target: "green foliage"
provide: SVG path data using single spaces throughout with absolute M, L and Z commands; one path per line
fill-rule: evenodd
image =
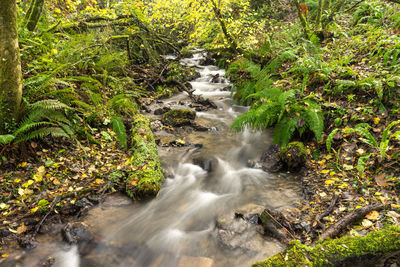
M 72 138 L 74 134 L 70 121 L 66 116 L 65 111 L 70 108 L 57 100 L 52 100 L 48 99 L 35 102 L 31 104 L 27 104 L 23 113 L 23 117 L 14 130 L 7 135 L 0 136 L 0 143 L 5 145 L 11 143 L 16 144 L 33 139 L 42 139 L 46 136 Z
M 127 149 L 127 134 L 125 126 L 123 121 L 121 117 L 116 116 L 112 116 L 114 117 L 111 117 L 111 127 L 112 129 L 116 134 L 119 142 L 124 149 Z
M 381 1 L 365 1 L 357 8 L 353 15 L 353 18 L 354 24 L 366 23 L 371 24 L 383 25 L 384 23 L 384 19 L 388 10 L 390 6 L 387 4 Z

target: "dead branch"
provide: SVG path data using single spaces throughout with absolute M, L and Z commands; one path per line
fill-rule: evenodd
M 386 205 L 370 205 L 355 210 L 351 212 L 345 216 L 337 222 L 331 226 L 324 232 L 322 234 L 320 238 L 320 240 L 324 240 L 328 238 L 333 238 L 339 235 L 347 226 L 360 219 L 372 211 L 379 211 L 388 208 L 388 206 Z

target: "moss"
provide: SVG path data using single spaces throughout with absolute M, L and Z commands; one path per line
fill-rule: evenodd
M 282 148 L 281 152 L 279 154 L 279 158 L 286 164 L 289 171 L 296 171 L 300 169 L 305 163 L 306 159 L 306 151 L 304 146 L 302 142 L 290 142 L 287 147 Z
M 194 120 L 196 116 L 195 112 L 189 109 L 172 109 L 164 114 L 162 120 L 164 124 L 175 127 L 186 125 L 189 125 Z
M 162 169 L 158 156 L 158 152 L 153 135 L 150 128 L 150 120 L 143 115 L 139 114 L 134 117 L 132 132 L 132 144 L 131 148 L 132 162 L 131 161 L 132 170 L 128 175 L 126 179 L 126 192 L 130 197 L 137 198 L 142 198 L 156 195 L 160 189 L 161 185 L 164 180 Z
M 358 264 L 366 266 L 371 266 L 379 260 L 392 253 L 400 252 L 400 227 L 391 227 L 375 232 L 373 232 L 363 237 L 351 237 L 347 236 L 338 239 L 328 240 L 311 247 L 303 245 L 298 241 L 292 241 L 286 250 L 262 262 L 256 263 L 252 265 L 253 267 L 280 266 L 340 266 L 346 263 Z
M 193 80 L 201 76 L 200 75 L 197 71 L 196 71 L 194 67 L 190 67 L 181 65 L 179 62 L 172 62 L 169 67 L 168 69 L 167 78 L 167 82 L 173 81 L 184 82 Z

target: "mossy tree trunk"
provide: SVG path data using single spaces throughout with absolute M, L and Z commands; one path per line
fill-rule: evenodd
M 299 0 L 295 0 L 293 1 L 296 7 L 298 14 L 303 30 L 305 36 L 308 40 L 310 38 L 311 34 L 307 18 L 306 15 L 307 17 L 308 10 L 306 5 L 304 1 L 300 2 Z
M 20 106 L 22 94 L 22 78 L 20 56 L 18 41 L 17 22 L 17 11 L 16 0 L 0 0 L 0 71 L 0 134 L 8 131 L 15 121 Z
M 232 51 L 233 52 L 237 52 L 237 43 L 236 41 L 228 31 L 224 20 L 222 16 L 221 11 L 217 5 L 218 4 L 214 1 L 216 0 L 211 0 L 211 1 L 213 8 L 214 13 L 219 23 L 225 37 L 229 44 L 230 48 Z
M 26 22 L 26 28 L 30 31 L 34 31 L 41 15 L 43 7 L 44 1 L 45 0 L 32 0 L 31 3 L 31 4 L 28 10 L 25 18 Z

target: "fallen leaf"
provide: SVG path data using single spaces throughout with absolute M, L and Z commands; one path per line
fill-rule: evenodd
M 393 211 L 389 211 L 387 214 L 388 216 L 393 217 L 399 219 L 400 219 L 400 214 L 396 213 L 398 212 Z
M 366 228 L 368 228 L 372 226 L 373 226 L 373 222 L 369 221 L 371 220 L 365 219 L 362 221 L 362 226 Z
M 365 216 L 365 217 L 370 220 L 377 220 L 377 219 L 379 216 L 379 212 L 375 211 L 372 211 Z
M 17 229 L 17 234 L 21 234 L 27 231 L 28 229 L 23 222 Z
M 389 186 L 393 184 L 389 182 L 384 178 L 387 176 L 385 173 L 382 173 L 380 174 L 376 176 L 375 175 L 375 180 L 378 185 L 382 187 Z
M 6 258 L 10 255 L 6 254 L 2 254 L 1 256 L 2 258 Z

